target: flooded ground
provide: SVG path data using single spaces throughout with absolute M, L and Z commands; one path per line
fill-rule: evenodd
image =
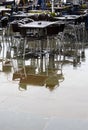
M 88 72 L 88 50 L 86 47 L 84 53 L 85 53 L 85 57 L 84 58 L 80 58 L 80 60 L 77 64 L 73 64 L 73 59 L 69 58 L 62 63 L 62 62 L 57 59 L 61 58 L 57 56 L 57 55 L 49 57 L 47 55 L 42 58 L 32 58 L 25 60 L 21 58 L 10 58 L 10 60 L 8 60 L 9 54 L 7 57 L 7 53 L 3 53 L 5 52 L 9 52 L 10 46 L 9 48 L 9 44 L 2 44 L 1 42 L 1 49 L 0 76 L 0 123 L 0 129 L 5 130 L 58 130 L 58 129 L 62 130 L 66 129 L 69 130 L 74 129 L 79 130 L 87 130 L 88 128 L 88 78 L 87 80 Z M 12 51 L 14 50 L 10 51 L 12 56 L 14 55 Z M 4 48 L 4 50 L 2 50 L 2 45 Z M 3 58 L 5 60 L 2 60 L 2 56 Z
M 0 93 L 1 99 L 0 97 L 1 103 L 0 107 L 3 111 L 5 109 L 7 110 L 24 111 L 37 114 L 48 116 L 57 116 L 61 117 L 84 118 L 88 118 L 88 111 L 87 113 L 88 106 L 87 102 L 88 98 L 87 89 L 88 91 L 87 84 L 87 77 L 88 73 L 87 70 L 88 58 L 87 60 L 88 54 L 88 49 L 85 49 L 85 60 L 80 62 L 80 63 L 77 67 L 73 67 L 73 65 L 69 64 L 67 64 L 63 65 L 62 70 L 64 80 L 59 83 L 54 87 L 56 88 L 50 89 L 50 88 L 43 85 L 30 85 L 30 83 L 22 86 L 23 85 L 19 83 L 19 79 L 14 81 L 13 78 L 13 68 L 11 68 L 11 72 L 6 72 L 1 71 L 0 74 Z

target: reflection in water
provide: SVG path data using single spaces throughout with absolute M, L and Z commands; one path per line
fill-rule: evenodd
M 43 59 L 31 59 L 28 61 L 25 61 L 23 59 L 23 63 L 21 58 L 21 63 L 23 64 L 19 64 L 20 60 L 19 58 L 17 61 L 18 70 L 13 73 L 13 80 L 19 79 L 19 81 L 20 85 L 19 85 L 22 89 L 24 86 L 24 90 L 26 88 L 25 84 L 28 85 L 26 84 L 32 85 L 45 86 L 49 88 L 51 90 L 53 90 L 56 86 L 60 86 L 59 85 L 60 80 L 63 80 L 64 78 L 62 72 L 62 68 L 60 64 L 60 66 L 55 65 L 54 60 L 54 58 L 53 57 L 49 57 L 48 59 L 45 57 L 41 58 Z M 26 62 L 27 62 L 27 66 L 26 63 Z
M 31 52 L 32 53 L 27 53 L 32 55 L 28 57 L 28 55 L 27 54 L 27 59 L 23 57 L 19 57 L 18 55 L 20 50 L 22 54 L 23 50 L 23 47 L 21 43 L 24 42 L 19 40 L 18 41 L 15 45 L 11 40 L 9 37 L 7 41 L 6 40 L 4 36 L 3 41 L 3 43 L 1 40 L 0 49 L 0 62 L 2 67 L 0 68 L 2 72 L 7 73 L 13 73 L 13 75 L 12 80 L 16 80 L 19 81 L 19 90 L 24 91 L 22 90 L 27 90 L 27 86 L 29 85 L 33 85 L 38 86 L 49 88 L 50 91 L 54 90 L 55 88 L 60 86 L 60 83 L 64 81 L 63 68 L 64 65 L 68 65 L 69 64 L 74 66 L 72 67 L 76 67 L 81 65 L 81 62 L 85 61 L 85 48 L 79 44 L 76 38 L 73 34 L 73 32 L 71 35 L 71 28 L 70 31 L 69 36 L 67 30 L 64 31 L 63 35 L 62 37 L 62 33 L 58 35 L 58 37 L 48 39 L 48 41 L 44 40 L 43 43 L 42 52 L 40 47 L 41 42 L 39 40 L 39 42 L 31 41 L 27 43 L 27 52 L 28 52 L 31 50 Z M 40 54 L 34 57 L 34 52 L 35 54 L 39 53 Z M 72 38 L 74 39 L 72 42 Z M 32 49 L 34 48 L 35 50 Z
M 27 84 L 21 84 L 20 82 L 19 86 L 19 90 L 22 91 L 27 90 Z
M 78 58 L 76 62 L 74 62 L 74 58 L 71 56 L 72 57 L 68 57 L 66 54 L 65 58 L 62 54 L 62 56 L 60 56 L 56 54 L 55 55 L 44 56 L 40 59 L 41 58 L 35 59 L 37 58 L 31 58 L 28 60 L 18 59 L 14 60 L 18 63 L 16 63 L 17 67 L 14 66 L 13 68 L 16 68 L 13 74 L 13 80 L 18 80 L 19 78 L 19 88 L 26 90 L 27 88 L 28 83 L 30 85 L 41 86 L 45 86 L 45 87 L 50 89 L 51 91 L 60 85 L 61 82 L 64 81 L 64 76 L 62 70 L 64 65 L 69 64 L 74 66 L 75 67 L 80 64 L 81 66 L 81 61 L 80 59 L 84 60 L 84 56 L 82 57 L 76 57 Z

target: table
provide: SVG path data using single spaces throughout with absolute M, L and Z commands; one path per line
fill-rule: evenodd
M 31 18 L 29 17 L 36 15 L 32 13 L 19 13 L 21 14 L 16 14 L 11 16 L 15 19 L 19 19 L 17 20 L 21 19 L 26 18 Z
M 79 23 L 82 21 L 82 17 L 84 16 L 81 15 L 66 15 L 59 17 L 55 17 L 55 19 L 65 21 L 65 22 L 70 21 L 74 21 L 76 23 L 74 24 Z
M 64 24 L 64 22 L 56 21 L 53 22 L 49 21 L 35 21 L 25 24 L 21 25 L 20 28 L 21 30 L 25 30 L 22 32 L 24 32 L 30 29 L 37 30 L 40 37 L 40 35 L 45 35 L 46 35 L 46 36 L 50 34 L 47 32 L 50 32 L 51 34 L 52 35 L 56 33 L 56 35 L 59 31 L 61 24 L 64 29 L 65 22 Z M 52 34 L 49 30 L 51 27 L 52 32 Z M 55 26 L 55 30 L 54 28 Z M 42 32 L 43 32 L 43 33 L 42 34 Z
M 58 6 L 54 7 L 55 12 L 60 12 L 69 10 L 72 6 L 70 5 L 66 6 L 60 6 L 62 7 Z
M 59 17 L 55 17 L 56 19 L 61 20 L 75 20 L 81 17 L 80 15 L 66 15 Z
M 23 28 L 27 28 L 25 29 L 29 28 L 38 29 L 43 29 L 48 27 L 49 26 L 56 24 L 57 22 L 44 21 L 33 21 L 35 22 L 28 23 L 21 26 Z

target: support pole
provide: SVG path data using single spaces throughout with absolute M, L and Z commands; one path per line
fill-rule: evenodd
M 52 14 L 54 11 L 54 0 L 52 0 Z

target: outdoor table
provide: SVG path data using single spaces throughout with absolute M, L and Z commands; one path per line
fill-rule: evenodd
M 32 13 L 22 13 L 18 14 L 12 15 L 13 19 L 17 19 L 30 18 L 32 16 L 36 15 Z
M 58 24 L 58 21 L 53 22 L 47 21 L 35 21 L 25 24 L 23 24 L 19 26 L 20 30 L 20 33 L 26 37 L 26 35 L 28 31 L 37 32 L 37 33 L 39 37 L 44 36 L 48 36 L 47 32 L 47 28 L 50 27 L 54 26 L 54 25 Z
M 33 21 L 35 22 L 28 23 L 21 26 L 22 27 L 25 29 L 25 28 L 28 29 L 30 28 L 35 29 L 42 29 L 47 28 L 47 27 L 52 25 L 56 23 L 57 22 L 44 21 Z
M 23 32 L 25 32 L 25 34 L 28 30 L 32 29 L 30 30 L 34 29 L 32 30 L 37 30 L 40 37 L 40 35 L 46 36 L 50 35 L 48 33 L 48 28 L 57 27 L 57 29 L 60 25 L 64 25 L 64 22 L 56 21 L 50 22 L 52 21 L 34 21 L 26 24 L 22 24 L 20 27 L 21 31 L 23 28 Z M 42 30 L 43 34 L 41 32 Z M 58 29 L 58 31 L 57 34 L 59 31 Z
M 80 23 L 82 19 L 82 16 L 80 15 L 64 15 L 60 17 L 55 17 L 55 19 L 65 21 L 65 22 L 70 21 L 74 21 L 76 25 L 77 22 Z
M 67 6 L 58 6 L 54 7 L 55 12 L 59 12 L 66 11 L 72 7 L 71 5 Z
M 64 15 L 60 17 L 55 17 L 56 19 L 61 20 L 75 20 L 81 17 L 80 15 Z

